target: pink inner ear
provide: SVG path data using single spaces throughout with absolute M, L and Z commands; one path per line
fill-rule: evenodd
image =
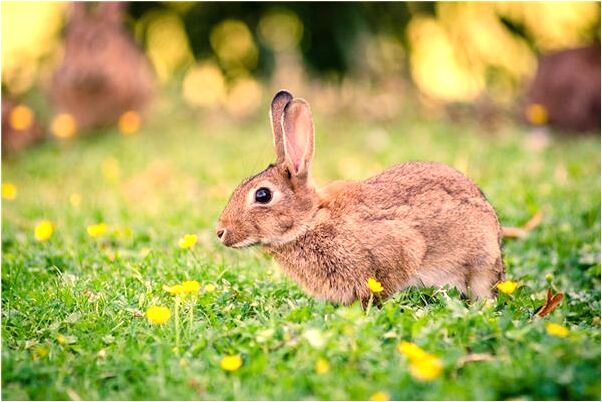
M 287 155 L 294 168 L 295 173 L 299 173 L 306 159 L 309 145 L 310 137 L 312 134 L 312 128 L 311 117 L 307 108 L 302 104 L 293 104 L 288 107 L 286 111 L 286 115 L 283 121 L 286 150 Z

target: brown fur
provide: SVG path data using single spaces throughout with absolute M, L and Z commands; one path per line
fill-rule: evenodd
M 74 116 L 78 126 L 84 128 L 108 125 L 116 123 L 121 114 L 130 110 L 143 112 L 152 98 L 154 82 L 152 71 L 141 51 L 137 48 L 122 26 L 124 3 L 106 2 L 98 5 L 96 10 L 87 11 L 85 2 L 72 2 L 66 33 L 64 57 L 51 82 L 50 95 L 54 107 L 57 112 L 67 112 Z
M 13 110 L 18 104 L 14 99 L 10 99 L 5 93 L 2 98 L 1 105 L 2 105 L 1 140 L 2 155 L 5 156 L 12 154 L 31 145 L 39 142 L 43 140 L 45 136 L 44 131 L 35 118 L 31 126 L 23 130 L 17 130 L 10 125 L 10 115 Z
M 495 212 L 475 184 L 459 172 L 445 165 L 428 162 L 412 162 L 392 167 L 378 175 L 363 181 L 336 182 L 318 190 L 311 181 L 310 167 L 313 151 L 313 125 L 308 105 L 300 99 L 292 99 L 282 112 L 281 125 L 274 128 L 274 136 L 283 135 L 284 154 L 277 155 L 278 163 L 239 184 L 218 221 L 218 235 L 225 246 L 240 247 L 259 244 L 278 261 L 285 271 L 309 293 L 316 297 L 348 305 L 358 299 L 364 302 L 371 296 L 366 280 L 372 276 L 382 283 L 384 290 L 381 297 L 386 298 L 409 286 L 437 286 L 450 285 L 479 298 L 492 296 L 494 286 L 503 273 L 501 254 L 501 229 Z M 274 195 L 269 204 L 254 203 L 253 195 L 258 187 L 269 187 Z
M 548 124 L 564 132 L 585 131 L 590 131 L 599 135 L 600 129 L 601 103 L 601 74 L 600 69 L 601 63 L 600 44 L 588 47 L 569 49 L 541 56 L 539 60 L 537 71 L 528 91 L 527 107 L 533 104 L 540 104 L 544 106 L 548 114 Z

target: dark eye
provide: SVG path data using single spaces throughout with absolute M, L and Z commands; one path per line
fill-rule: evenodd
M 271 191 L 267 188 L 264 187 L 257 189 L 255 193 L 255 201 L 259 203 L 266 204 L 272 199 L 272 195 Z

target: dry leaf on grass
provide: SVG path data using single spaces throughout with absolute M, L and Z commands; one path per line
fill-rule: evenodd
M 471 362 L 484 361 L 491 361 L 495 360 L 495 356 L 485 353 L 470 353 L 470 354 L 463 356 L 458 359 L 457 364 L 460 368 L 461 367 L 467 363 Z
M 508 238 L 524 238 L 532 230 L 540 224 L 543 219 L 543 212 L 539 211 L 531 217 L 522 227 L 502 227 L 503 237 Z
M 553 296 L 552 290 L 548 289 L 546 301 L 544 305 L 537 310 L 536 315 L 540 317 L 543 317 L 549 314 L 555 310 L 564 297 L 564 293 L 559 293 Z

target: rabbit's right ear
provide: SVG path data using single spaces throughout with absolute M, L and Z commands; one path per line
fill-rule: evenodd
M 68 20 L 71 21 L 78 21 L 83 19 L 86 15 L 86 6 L 85 2 L 81 1 L 73 1 L 72 3 L 71 1 L 69 8 L 67 12 Z
M 293 98 L 292 94 L 285 90 L 281 90 L 273 97 L 270 110 L 270 117 L 273 133 L 274 144 L 277 158 L 276 164 L 280 164 L 284 162 L 285 158 L 284 139 L 284 135 L 281 122 L 283 113 L 286 106 Z
M 288 103 L 284 110 L 282 118 L 282 125 L 284 136 L 285 162 L 293 175 L 299 178 L 306 178 L 309 172 L 314 153 L 314 130 L 311 112 L 309 105 L 305 100 L 297 98 Z

